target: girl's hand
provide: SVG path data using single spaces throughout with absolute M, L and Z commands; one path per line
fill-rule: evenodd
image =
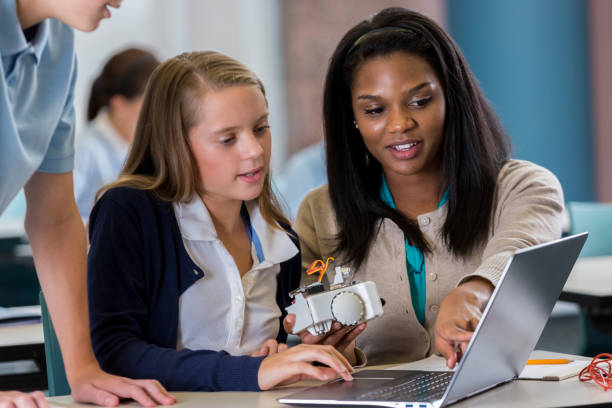
M 80 369 L 77 377 L 72 377 L 69 381 L 72 393 L 72 398 L 77 402 L 90 402 L 104 406 L 116 406 L 120 403 L 120 398 L 131 398 L 145 407 L 153 407 L 159 405 L 171 405 L 176 403 L 176 398 L 169 394 L 157 380 L 138 380 L 112 375 L 102 371 L 97 363 Z
M 435 342 L 435 347 L 446 359 L 446 366 L 452 369 L 460 360 L 465 351 L 485 307 L 493 291 L 493 285 L 483 278 L 475 277 L 460 285 L 449 293 L 442 302 L 434 328 Z
M 295 334 L 300 337 L 303 344 L 320 344 L 333 346 L 344 355 L 349 362 L 354 365 L 357 360 L 354 350 L 355 346 L 355 338 L 364 331 L 367 326 L 365 322 L 355 326 L 342 326 L 339 322 L 334 322 L 330 331 L 322 336 L 315 336 L 309 333 L 307 329 Z M 295 314 L 288 314 L 283 321 L 284 328 L 287 333 L 291 333 L 296 319 Z
M 278 353 L 288 349 L 287 345 L 283 343 L 279 343 L 274 339 L 269 339 L 262 345 L 260 349 L 253 352 L 250 356 L 253 357 L 257 357 L 270 355 Z
M 351 371 L 352 367 L 343 355 L 332 346 L 301 344 L 283 351 L 270 355 L 263 360 L 258 371 L 258 383 L 261 390 L 268 390 L 276 386 L 290 384 L 305 379 L 330 380 L 340 376 L 346 381 L 352 381 Z M 324 366 L 313 366 L 311 362 L 319 362 Z

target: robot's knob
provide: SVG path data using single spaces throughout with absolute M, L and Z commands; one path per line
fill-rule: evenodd
M 364 304 L 360 296 L 352 292 L 347 291 L 343 291 L 336 294 L 331 301 L 331 311 L 334 319 L 343 325 L 348 326 L 356 325 L 364 316 Z

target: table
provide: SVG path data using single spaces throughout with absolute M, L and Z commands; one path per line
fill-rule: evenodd
M 578 259 L 563 289 L 560 299 L 575 302 L 585 307 L 597 307 L 612 308 L 612 256 L 599 256 L 595 257 L 586 257 Z
M 509 407 L 539 407 L 579 406 L 587 404 L 612 404 L 612 392 L 607 392 L 592 383 L 580 383 L 577 376 L 563 381 L 535 381 L 525 380 L 513 381 L 452 405 L 457 408 L 472 407 L 496 407 L 500 408 Z M 271 391 L 261 392 L 181 392 L 172 393 L 179 399 L 176 407 L 185 408 L 217 407 L 232 408 L 260 407 L 265 408 L 272 407 L 276 408 L 289 407 L 278 403 L 276 399 L 301 390 L 308 386 L 321 384 L 317 381 L 304 381 L 294 385 Z M 90 408 L 91 405 L 73 403 L 70 396 L 48 398 L 52 408 Z M 566 357 L 577 359 L 582 357 L 543 351 L 533 351 L 531 358 L 551 358 Z M 134 401 L 121 406 L 139 406 Z M 388 368 L 394 365 L 367 367 L 370 368 Z M 416 369 L 419 362 L 413 362 L 412 367 Z
M 0 326 L 0 362 L 9 362 L 33 360 L 35 365 L 34 370 L 27 370 L 33 372 L 27 372 L 16 374 L 7 374 L 0 376 L 0 390 L 17 389 L 23 391 L 30 391 L 43 389 L 47 389 L 47 374 L 45 358 L 44 339 L 42 323 Z
M 586 336 L 586 344 L 585 353 L 591 355 L 610 351 L 612 332 L 612 255 L 578 258 L 559 299 L 578 303 L 585 313 L 586 319 L 584 324 Z

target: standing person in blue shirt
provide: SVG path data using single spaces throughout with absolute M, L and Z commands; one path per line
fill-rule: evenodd
M 0 214 L 23 186 L 27 202 L 25 226 L 32 249 L 38 277 L 48 303 L 61 348 L 73 398 L 78 401 L 117 406 L 119 398 L 130 397 L 149 407 L 157 403 L 170 404 L 176 401 L 155 381 L 136 381 L 107 374 L 101 370 L 92 351 L 87 312 L 86 273 L 86 243 L 83 226 L 74 199 L 72 179 L 74 132 L 73 92 L 76 76 L 76 60 L 72 27 L 84 31 L 94 31 L 102 18 L 110 17 L 109 7 L 119 7 L 120 0 L 38 0 L 0 0 L 0 176 Z M 0 405 L 10 407 L 48 407 L 42 393 L 24 394 L 15 392 L 0 393 Z
M 117 178 L 125 160 L 135 129 L 146 83 L 151 72 L 159 65 L 159 61 L 150 52 L 136 48 L 129 48 L 112 56 L 104 66 L 102 71 L 92 84 L 88 105 L 87 118 L 90 124 L 77 144 L 75 159 L 74 180 L 76 203 L 82 217 L 87 218 L 92 208 L 96 192 L 105 184 L 109 183 Z
M 236 60 L 215 52 L 196 52 L 179 55 L 161 64 L 150 77 L 131 149 L 119 179 L 105 187 L 90 216 L 89 225 L 88 285 L 92 338 L 95 353 L 102 367 L 110 372 L 137 378 L 154 378 L 172 391 L 265 390 L 305 378 L 325 380 L 340 376 L 349 381 L 351 366 L 345 357 L 331 345 L 300 345 L 287 349 L 282 320 L 291 301 L 288 293 L 299 286 L 301 260 L 297 238 L 282 213 L 270 185 L 269 165 L 271 146 L 267 103 L 263 84 L 250 70 Z M 310 365 L 314 361 L 326 364 L 318 367 Z

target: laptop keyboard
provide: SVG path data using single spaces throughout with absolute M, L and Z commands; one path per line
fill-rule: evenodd
M 452 372 L 426 372 L 409 378 L 398 383 L 397 380 L 390 384 L 365 393 L 356 398 L 359 400 L 374 401 L 430 401 L 440 399 L 443 395 L 454 373 Z

